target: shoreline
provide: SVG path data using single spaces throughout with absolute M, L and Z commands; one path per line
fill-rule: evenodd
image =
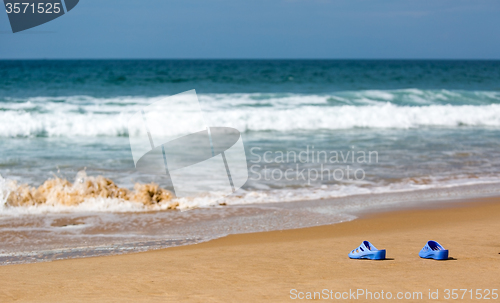
M 137 253 L 110 256 L 72 259 L 38 263 L 0 266 L 1 284 L 0 301 L 75 301 L 88 300 L 111 301 L 133 301 L 137 300 L 162 301 L 226 302 L 235 300 L 244 302 L 267 301 L 289 301 L 292 289 L 302 292 L 319 292 L 325 289 L 344 291 L 361 288 L 376 291 L 423 292 L 425 300 L 429 289 L 440 291 L 438 302 L 444 299 L 444 289 L 499 289 L 500 241 L 497 232 L 500 228 L 500 197 L 489 197 L 434 205 L 429 209 L 411 209 L 365 214 L 352 221 L 330 225 L 287 230 L 230 235 L 203 243 Z M 349 260 L 347 254 L 364 240 L 369 240 L 380 249 L 387 249 L 387 261 Z M 445 261 L 423 260 L 418 257 L 418 253 L 428 240 L 436 240 L 449 250 L 453 260 Z
M 192 209 L 189 213 L 165 211 L 81 214 L 75 213 L 52 213 L 42 216 L 26 217 L 22 220 L 11 218 L 3 222 L 3 226 L 11 226 L 17 228 L 0 232 L 0 241 L 4 243 L 0 255 L 0 266 L 34 263 L 70 259 L 128 254 L 202 243 L 231 235 L 297 229 L 318 226 L 325 226 L 355 220 L 366 215 L 406 210 L 432 209 L 452 206 L 471 200 L 500 196 L 498 192 L 498 183 L 446 188 L 419 190 L 404 192 L 365 194 L 329 199 L 252 204 L 233 205 L 217 208 L 202 208 Z M 30 232 L 25 232 L 26 227 L 44 224 L 51 229 L 35 229 Z M 76 230 L 73 234 L 73 239 L 63 238 L 71 229 Z M 93 242 L 89 242 L 83 237 L 94 237 Z M 149 228 L 137 229 L 138 224 Z M 94 221 L 102 221 L 100 225 L 94 225 Z M 39 243 L 26 247 L 26 243 Z M 24 239 L 21 243 L 16 239 Z

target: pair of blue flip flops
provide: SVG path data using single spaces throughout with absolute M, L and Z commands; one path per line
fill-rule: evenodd
M 357 248 L 353 250 L 348 254 L 349 258 L 354 259 L 384 260 L 386 256 L 386 249 L 379 250 L 373 245 L 367 241 L 363 241 L 361 245 Z M 435 241 L 428 241 L 419 253 L 419 256 L 422 258 L 440 260 L 448 260 L 448 250 L 444 249 L 444 247 Z

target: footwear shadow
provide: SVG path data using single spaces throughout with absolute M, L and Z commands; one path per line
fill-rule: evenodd
M 436 260 L 435 258 L 435 261 L 449 261 L 458 260 L 458 259 L 451 257 L 447 258 L 449 259 L 438 259 Z
M 352 260 L 356 260 L 371 261 L 391 261 L 396 259 L 392 258 L 386 258 L 384 259 L 375 259 L 377 260 L 369 259 L 350 259 Z

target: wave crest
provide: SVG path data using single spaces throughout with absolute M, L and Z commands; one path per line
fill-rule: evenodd
M 285 131 L 325 129 L 330 130 L 358 128 L 392 128 L 401 129 L 425 127 L 500 127 L 500 93 L 493 91 L 460 91 L 407 89 L 386 91 L 376 90 L 341 92 L 326 95 L 274 94 L 215 94 L 199 95 L 200 104 L 209 125 L 234 127 L 241 131 Z M 70 96 L 68 97 L 41 97 L 22 99 L 8 98 L 0 101 L 0 137 L 95 137 L 99 136 L 116 137 L 141 135 L 141 129 L 128 129 L 128 121 L 132 115 L 147 105 L 160 100 L 166 96 L 148 97 L 129 97 L 97 98 L 86 96 Z M 175 108 L 176 114 L 174 123 L 186 123 L 191 117 L 192 109 L 181 104 Z
M 179 204 L 173 201 L 174 196 L 172 192 L 162 188 L 157 184 L 153 183 L 147 184 L 135 184 L 133 191 L 117 186 L 113 181 L 102 176 L 92 177 L 87 176 L 85 172 L 81 170 L 76 177 L 76 182 L 72 184 L 68 180 L 57 177 L 47 180 L 37 188 L 29 186 L 25 184 L 18 185 L 16 181 L 8 181 L 2 180 L 4 184 L 2 194 L 5 206 L 17 207 L 42 206 L 40 205 L 55 206 L 76 206 L 90 199 L 102 198 L 103 199 L 116 199 L 124 201 L 134 202 L 146 207 L 161 205 L 163 209 L 175 209 Z

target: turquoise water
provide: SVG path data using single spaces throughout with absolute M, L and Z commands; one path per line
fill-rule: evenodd
M 95 97 L 144 96 L 172 95 L 186 90 L 195 89 L 201 94 L 256 93 L 274 93 L 325 94 L 342 91 L 411 89 L 434 90 L 500 91 L 500 61 L 378 60 L 77 60 L 73 61 L 59 60 L 30 60 L 28 61 L 0 61 L 0 98 L 73 96 L 80 95 Z

